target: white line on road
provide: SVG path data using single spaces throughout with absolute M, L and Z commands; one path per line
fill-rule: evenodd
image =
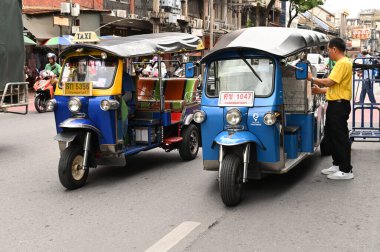
M 197 227 L 202 223 L 196 222 L 186 221 L 182 223 L 169 233 L 145 251 L 146 252 L 165 252 L 172 248 L 173 247 L 184 238 L 189 234 Z

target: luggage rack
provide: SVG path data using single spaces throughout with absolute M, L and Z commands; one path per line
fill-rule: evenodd
M 380 79 L 379 73 L 380 67 L 380 58 L 376 57 L 369 58 L 355 58 L 353 65 L 353 90 L 352 113 L 352 126 L 349 137 L 350 137 L 351 143 L 356 142 L 380 142 L 380 101 L 376 101 L 376 103 L 368 102 L 360 102 L 360 94 L 358 94 L 361 90 L 362 86 L 366 80 L 372 82 L 373 87 L 375 84 L 379 85 Z M 363 73 L 360 78 L 356 73 L 366 71 L 367 71 L 369 78 L 365 79 Z M 371 64 L 364 64 L 358 63 L 358 60 L 362 62 L 367 59 Z M 369 121 L 365 121 L 366 117 L 369 118 Z M 370 72 L 373 74 L 369 74 Z
M 21 114 L 26 115 L 28 112 L 28 82 L 10 82 L 12 83 L 7 83 L 4 90 L 1 95 L 0 106 L 0 112 L 10 113 Z M 21 112 L 9 111 L 8 108 L 17 107 L 22 107 L 24 106 L 25 108 L 25 112 Z

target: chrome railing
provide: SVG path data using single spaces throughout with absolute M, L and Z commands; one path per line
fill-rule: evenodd
M 12 113 L 21 114 L 27 114 L 28 110 L 28 82 L 13 82 L 5 84 L 5 88 L 4 91 L 0 91 L 1 98 L 0 103 L 0 112 Z M 9 111 L 8 108 L 15 107 L 21 107 L 24 106 L 25 108 L 25 112 L 23 112 Z

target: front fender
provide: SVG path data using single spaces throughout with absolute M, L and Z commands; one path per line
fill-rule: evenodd
M 100 136 L 101 136 L 101 133 L 99 129 L 95 126 L 94 122 L 86 118 L 70 118 L 66 120 L 59 124 L 59 127 L 63 129 L 67 128 L 72 129 L 87 129 L 91 130 L 95 132 Z
M 257 146 L 264 150 L 266 150 L 265 146 L 262 143 L 255 135 L 248 131 L 239 131 L 231 132 L 223 131 L 216 136 L 214 140 L 213 149 L 216 143 L 220 145 L 227 146 L 233 146 L 251 142 L 253 142 L 257 144 Z

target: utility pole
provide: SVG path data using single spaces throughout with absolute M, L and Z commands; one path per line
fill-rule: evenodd
M 135 14 L 135 0 L 130 0 L 130 14 Z
M 160 14 L 159 16 L 160 8 L 160 1 L 158 0 L 153 0 L 153 12 L 155 15 L 154 19 L 153 20 L 153 33 L 159 33 L 160 31 Z
M 212 0 L 209 1 L 210 7 L 209 5 L 210 11 L 210 30 L 209 28 L 210 34 L 210 48 L 209 48 L 210 50 L 213 49 L 214 41 L 214 33 L 213 35 L 214 31 L 214 7 L 213 5 L 214 1 Z

